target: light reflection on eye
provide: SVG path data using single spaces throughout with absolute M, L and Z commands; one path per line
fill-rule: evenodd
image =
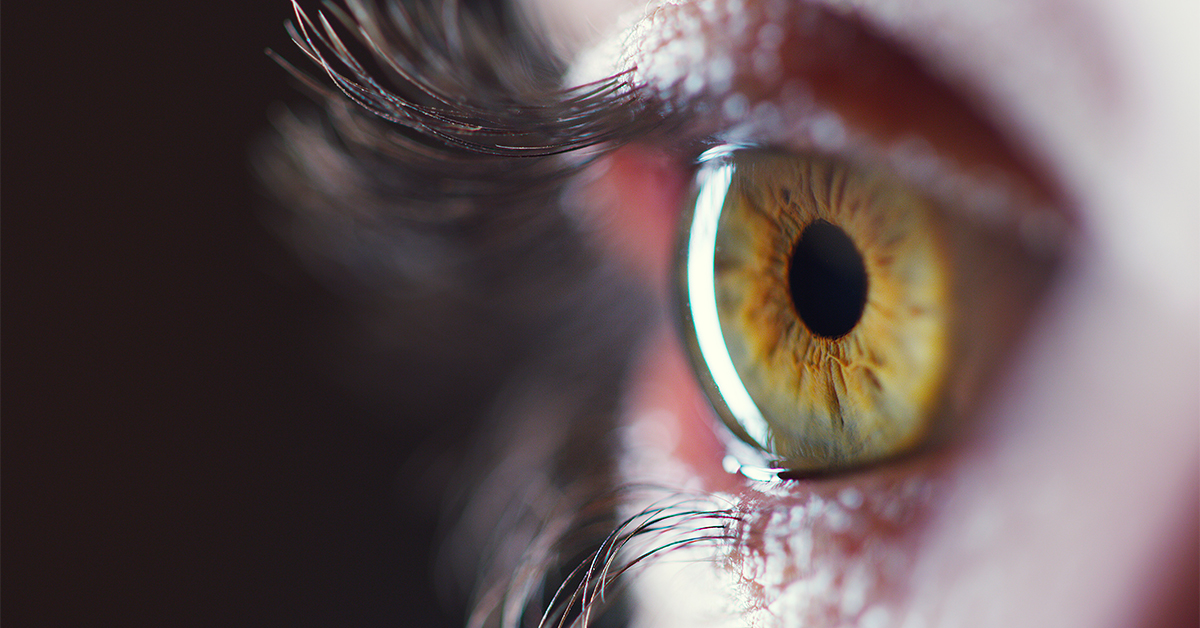
M 983 376 L 1013 331 L 1001 321 L 1026 314 L 1032 301 L 1027 287 L 1045 280 L 1051 262 L 1024 251 L 1011 235 L 971 224 L 894 177 L 835 158 L 747 149 L 718 149 L 702 157 L 691 216 L 684 215 L 682 322 L 697 372 L 720 418 L 739 438 L 765 453 L 767 458 L 739 455 L 744 473 L 763 465 L 790 472 L 814 472 L 857 466 L 903 454 L 923 444 L 937 428 L 969 410 Z M 988 283 L 985 278 L 1015 274 L 1022 279 Z M 986 275 L 974 269 L 981 264 L 990 268 Z
M 732 165 L 723 161 L 702 170 L 697 176 L 698 186 L 694 217 L 686 236 L 685 288 L 687 304 L 684 315 L 690 318 L 690 331 L 694 332 L 696 348 L 712 380 L 717 397 L 735 420 L 735 430 L 740 429 L 742 438 L 760 447 L 769 440 L 769 426 L 742 381 L 732 361 L 721 329 L 713 277 L 718 226 L 726 194 L 732 182 Z

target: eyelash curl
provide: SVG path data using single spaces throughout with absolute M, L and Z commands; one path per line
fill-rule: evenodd
M 346 10 L 326 3 L 326 12 L 355 38 L 348 44 L 322 11 L 313 19 L 293 0 L 294 21 L 286 25 L 293 42 L 328 75 L 340 95 L 270 51 L 270 55 L 328 104 L 347 99 L 379 119 L 392 123 L 388 133 L 375 137 L 371 148 L 404 162 L 424 185 L 407 190 L 419 199 L 432 187 L 440 197 L 488 195 L 527 188 L 530 183 L 555 184 L 589 160 L 552 161 L 545 159 L 604 145 L 589 156 L 595 157 L 634 138 L 645 136 L 661 126 L 662 118 L 651 113 L 626 79 L 629 72 L 565 90 L 558 85 L 565 69 L 545 43 L 529 37 L 517 18 L 486 3 L 467 14 L 457 1 L 445 2 L 440 11 L 421 3 L 411 5 L 389 0 L 382 7 L 357 0 L 345 0 Z M 350 49 L 353 44 L 368 52 L 371 70 Z M 428 186 L 430 174 L 436 175 L 440 186 Z M 486 180 L 491 186 L 471 185 Z M 512 158 L 523 158 L 518 168 Z
M 618 388 L 650 316 L 640 291 L 621 271 L 596 256 L 562 204 L 564 188 L 585 165 L 628 142 L 671 132 L 670 120 L 642 99 L 624 74 L 567 90 L 560 87 L 565 67 L 513 14 L 492 4 L 346 0 L 344 9 L 328 3 L 314 18 L 293 1 L 295 20 L 286 26 L 295 44 L 328 78 L 316 79 L 273 52 L 267 53 L 299 80 L 324 110 L 318 114 L 282 110 L 274 116 L 277 138 L 257 155 L 256 165 L 263 182 L 289 211 L 274 226 L 338 288 L 358 287 L 384 322 L 399 361 L 453 376 L 440 378 L 418 406 L 439 409 L 461 399 L 464 390 L 494 399 L 489 411 L 444 429 L 463 436 L 450 448 L 460 470 L 449 478 L 427 479 L 453 495 L 439 563 L 446 599 L 471 598 L 469 626 L 582 626 L 621 614 L 620 576 L 682 547 L 726 542 L 740 516 L 707 498 L 647 487 L 613 487 L 612 448 L 594 445 L 613 442 Z M 620 512 L 625 504 L 650 492 L 655 505 L 633 514 Z
M 626 485 L 579 503 L 575 510 L 541 520 L 543 528 L 530 544 L 510 576 L 483 588 L 465 625 L 472 628 L 484 626 L 558 628 L 574 626 L 626 624 L 623 590 L 624 578 L 680 549 L 698 546 L 723 547 L 734 540 L 741 515 L 731 508 L 715 508 L 710 496 L 686 496 L 675 490 L 659 487 Z M 614 526 L 612 513 L 631 500 L 657 500 Z

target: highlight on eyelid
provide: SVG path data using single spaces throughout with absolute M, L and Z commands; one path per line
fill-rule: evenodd
M 1026 251 L 1014 233 L 968 222 L 894 176 L 831 157 L 744 149 L 701 163 L 684 236 L 681 276 L 684 328 L 697 370 L 716 411 L 736 436 L 765 452 L 769 466 L 804 472 L 852 467 L 892 457 L 917 448 L 968 412 L 1048 275 L 1050 263 Z
M 639 96 L 668 116 L 683 117 L 689 138 L 773 146 L 790 150 L 832 153 L 886 166 L 941 200 L 949 199 L 956 209 L 983 214 L 996 221 L 1025 221 L 1047 249 L 1055 245 L 1052 226 L 1063 234 L 1069 219 L 1051 171 L 1040 166 L 1002 127 L 1001 112 L 987 109 L 988 100 L 964 84 L 946 80 L 929 63 L 849 9 L 807 2 L 719 2 L 657 4 L 639 23 L 588 53 L 572 77 L 588 81 L 626 71 Z M 1008 212 L 1017 205 L 1040 211 Z

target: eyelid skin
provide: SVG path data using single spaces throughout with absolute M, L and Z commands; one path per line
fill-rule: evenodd
M 854 15 L 842 15 L 813 5 L 793 4 L 773 18 L 764 7 L 753 5 L 735 17 L 689 5 L 676 5 L 654 12 L 642 28 L 665 35 L 641 39 L 629 59 L 637 68 L 633 80 L 662 99 L 677 102 L 713 99 L 727 122 L 743 118 L 756 122 L 748 113 L 763 104 L 786 109 L 796 99 L 812 99 L 812 116 L 833 115 L 840 119 L 841 133 L 861 132 L 884 146 L 914 135 L 922 138 L 969 170 L 985 163 L 1034 177 L 974 112 L 957 101 L 959 97 L 933 78 L 906 53 L 872 35 Z M 837 129 L 813 128 L 813 140 L 840 149 Z M 783 121 L 793 127 L 806 121 L 793 119 Z M 825 120 L 823 126 L 834 126 L 834 120 Z M 703 47 L 692 37 L 704 39 Z
M 880 605 L 885 625 L 1023 625 L 1098 626 L 1144 625 L 1129 619 L 1166 572 L 1178 571 L 1180 556 L 1165 547 L 1193 519 L 1196 502 L 1197 330 L 1197 166 L 1195 95 L 1196 76 L 1166 78 L 1182 64 L 1154 66 L 1171 52 L 1196 52 L 1168 12 L 1103 2 L 1090 5 L 1027 2 L 956 3 L 927 0 L 897 6 L 866 1 L 863 16 L 913 47 L 929 67 L 978 93 L 977 106 L 1024 151 L 1037 158 L 1078 212 L 1083 235 L 1016 365 L 1001 384 L 1002 393 L 984 411 L 991 433 L 931 471 L 921 464 L 883 469 L 856 478 L 860 486 L 888 487 L 889 478 L 914 477 L 932 496 L 905 502 L 918 513 L 895 546 L 910 589 L 887 592 L 895 606 Z M 750 512 L 761 514 L 731 556 L 789 553 L 798 565 L 816 556 L 796 547 L 853 548 L 856 537 L 832 534 L 846 520 L 827 516 L 835 496 L 818 483 L 802 483 L 788 491 L 772 488 L 741 495 Z M 854 574 L 871 557 L 851 552 L 821 564 L 837 570 L 800 572 L 790 595 L 779 585 L 773 598 L 749 600 L 767 624 L 807 603 L 822 603 L 813 585 Z M 676 401 L 645 401 L 628 413 L 633 421 L 655 421 L 662 406 L 684 407 L 693 390 L 675 390 Z M 848 603 L 820 616 L 812 625 L 851 623 L 873 609 Z M 636 230 L 643 205 L 628 195 L 611 220 Z M 1125 19 L 1150 27 L 1114 44 L 1104 36 Z M 622 151 L 628 160 L 662 149 L 631 146 Z M 823 535 L 832 544 L 803 546 L 800 541 Z M 759 585 L 771 572 L 751 572 L 745 577 Z M 597 57 L 612 66 L 614 47 Z M 1109 65 L 1110 56 L 1121 56 L 1126 66 Z M 685 472 L 670 481 L 696 482 Z M 637 41 L 626 32 L 614 41 Z M 1146 52 L 1131 61 L 1130 49 Z

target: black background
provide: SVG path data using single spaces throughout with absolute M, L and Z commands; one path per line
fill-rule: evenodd
M 3 619 L 7 625 L 304 626 L 436 625 L 439 617 L 428 588 L 426 521 L 401 500 L 411 434 L 387 425 L 388 409 L 371 405 L 334 382 L 319 346 L 336 325 L 337 300 L 309 278 L 263 224 L 265 200 L 250 171 L 250 144 L 268 131 L 267 112 L 273 102 L 303 102 L 282 70 L 263 54 L 268 46 L 299 60 L 282 27 L 291 10 L 284 0 L 191 3 L 155 1 L 120 3 L 11 3 L 4 16 L 3 235 Z

